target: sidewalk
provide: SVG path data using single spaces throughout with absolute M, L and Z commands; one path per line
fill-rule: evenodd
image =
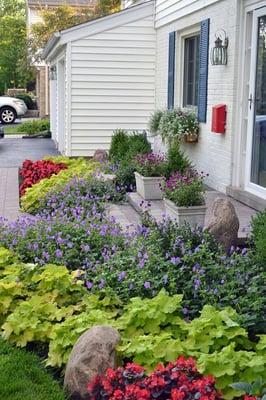
M 19 208 L 19 199 L 18 176 L 18 168 L 0 168 L 0 216 L 6 218 L 10 220 L 14 220 L 20 215 Z

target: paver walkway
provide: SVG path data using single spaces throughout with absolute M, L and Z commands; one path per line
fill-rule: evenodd
M 234 206 L 239 219 L 240 225 L 239 232 L 238 234 L 239 238 L 246 238 L 250 231 L 250 224 L 252 216 L 256 215 L 257 211 L 229 197 L 224 194 L 214 190 L 208 190 L 205 194 L 205 199 L 207 207 L 207 211 L 205 219 L 205 226 L 207 226 L 211 216 L 213 203 L 217 197 L 222 198 L 228 198 L 232 202 Z M 161 220 L 163 216 L 166 212 L 163 201 L 150 201 L 150 207 L 148 207 L 149 211 L 152 216 L 158 220 Z M 128 198 L 129 202 L 135 210 L 139 213 L 141 212 L 142 208 L 140 205 L 143 201 L 141 197 L 136 193 L 129 193 Z
M 37 160 L 42 158 L 47 155 L 58 155 L 60 154 L 56 149 L 53 141 L 49 139 L 30 139 L 6 138 L 0 141 L 0 216 L 10 220 L 14 220 L 21 214 L 19 210 L 19 188 L 18 190 L 19 180 L 18 170 L 25 159 Z
M 0 216 L 4 217 L 10 220 L 15 220 L 19 215 L 19 200 L 18 177 L 18 168 L 14 167 L 15 168 L 0 168 Z
M 57 155 L 61 154 L 56 150 L 54 143 L 51 139 L 35 139 L 9 138 L 7 135 L 6 138 L 0 140 L 0 168 L 20 167 L 25 159 L 36 160 L 40 159 L 47 155 Z

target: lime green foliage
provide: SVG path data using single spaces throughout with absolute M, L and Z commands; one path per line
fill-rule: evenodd
M 182 354 L 195 357 L 200 373 L 214 375 L 218 386 L 227 400 L 243 393 L 229 386 L 235 382 L 243 382 L 252 383 L 257 380 L 266 380 L 266 335 L 261 335 L 257 343 L 249 341 L 246 331 L 239 325 L 237 313 L 229 307 L 219 311 L 208 305 L 203 308 L 200 316 L 188 323 L 181 316 L 182 295 L 169 296 L 163 289 L 154 299 L 133 298 L 126 306 L 113 298 L 90 295 L 80 281 L 80 271 L 70 272 L 63 266 L 48 265 L 41 267 L 31 264 L 14 263 L 8 264 L 13 255 L 0 248 L 0 253 L 6 261 L 1 264 L 0 274 L 1 324 L 3 337 L 21 347 L 33 342 L 42 342 L 49 346 L 47 364 L 53 366 L 65 366 L 72 348 L 79 336 L 94 325 L 101 324 L 113 326 L 121 332 L 122 342 L 118 349 L 120 357 L 130 359 L 151 369 L 159 362 L 172 361 Z
M 108 325 L 115 326 L 115 318 L 118 312 L 115 306 L 115 301 L 114 301 L 107 297 L 101 300 L 96 296 L 90 295 L 82 303 L 83 312 L 71 316 L 60 324 L 55 325 L 51 337 L 47 364 L 53 366 L 61 366 L 66 364 L 73 346 L 79 337 L 88 329 L 95 325 Z
M 261 264 L 261 265 L 265 266 L 266 262 L 266 208 L 264 211 L 258 214 L 253 218 L 252 223 L 252 239 L 254 242 L 256 253 L 256 257 Z
M 126 308 L 122 317 L 118 321 L 119 327 L 122 333 L 123 341 L 119 349 L 120 354 L 145 366 L 149 369 L 154 367 L 158 362 L 174 361 L 180 354 L 196 357 L 199 371 L 204 374 L 211 374 L 215 376 L 217 383 L 217 387 L 223 391 L 224 397 L 230 399 L 240 393 L 228 385 L 239 380 L 251 382 L 259 378 L 266 379 L 265 339 L 263 335 L 257 346 L 248 339 L 246 331 L 238 325 L 238 315 L 230 307 L 220 311 L 211 306 L 205 306 L 202 311 L 201 316 L 188 323 L 181 319 L 177 313 L 180 306 L 181 296 L 168 297 L 163 291 L 158 296 L 151 300 L 132 299 Z
M 15 349 L 1 339 L 0 340 L 0 385 L 1 399 L 10 400 L 63 400 L 67 398 L 57 382 L 53 380 L 51 376 L 46 372 L 36 356 L 22 350 Z
M 85 177 L 91 175 L 95 171 L 98 166 L 98 164 L 92 161 L 87 161 L 83 158 L 71 159 L 67 157 L 60 156 L 58 157 L 46 157 L 46 159 L 49 159 L 55 162 L 63 162 L 68 165 L 68 169 L 62 170 L 57 175 L 53 175 L 49 178 L 42 179 L 41 181 L 31 187 L 27 189 L 25 195 L 21 199 L 21 209 L 26 212 L 33 213 L 34 215 L 39 208 L 42 201 L 45 197 L 51 190 L 55 191 L 60 189 L 75 177 Z

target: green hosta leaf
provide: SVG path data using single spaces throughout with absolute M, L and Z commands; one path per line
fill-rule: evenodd
M 236 390 L 240 392 L 242 393 L 240 394 L 251 394 L 252 392 L 252 385 L 245 382 L 238 382 L 230 385 L 230 387 L 231 387 Z

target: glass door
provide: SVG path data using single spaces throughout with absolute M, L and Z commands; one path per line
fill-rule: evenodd
M 254 194 L 266 199 L 266 7 L 254 11 L 252 40 L 251 59 L 250 93 L 248 101 L 249 103 L 247 153 L 246 184 L 246 189 Z

